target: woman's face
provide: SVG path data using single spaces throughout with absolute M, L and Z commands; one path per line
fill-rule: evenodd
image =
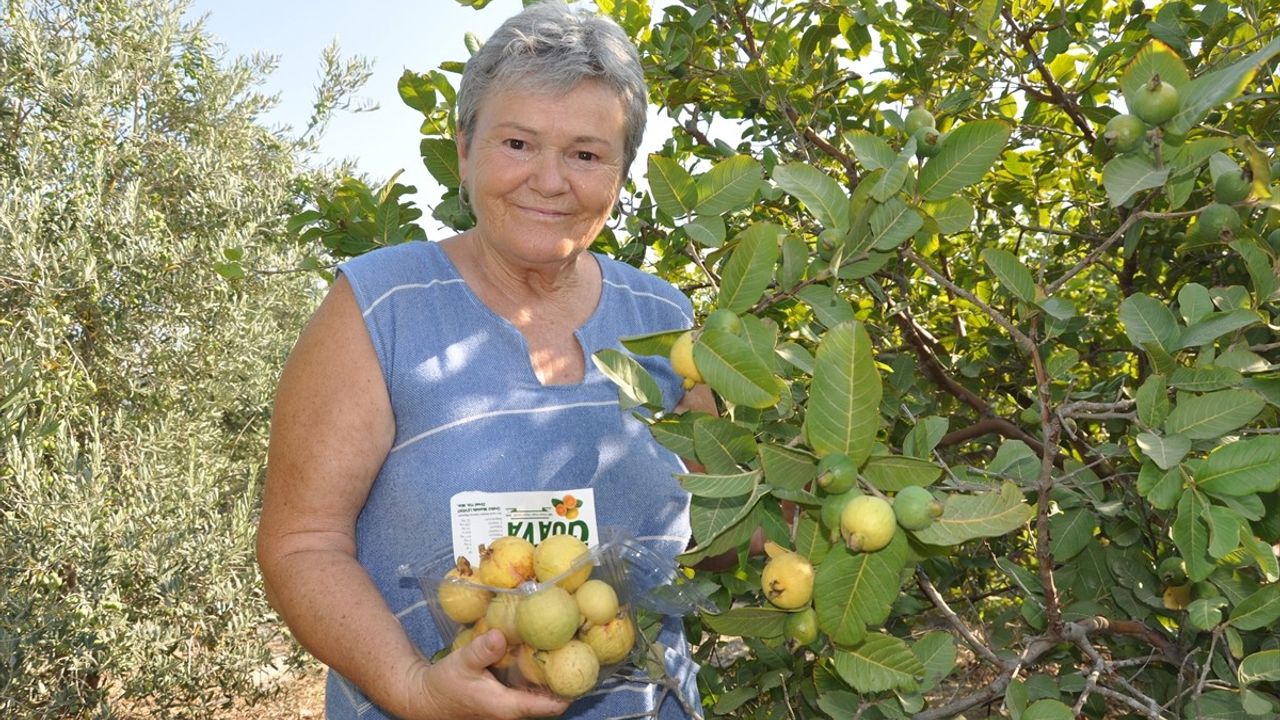
M 493 88 L 480 104 L 472 138 L 459 138 L 459 168 L 477 218 L 476 233 L 482 242 L 512 261 L 525 265 L 563 264 L 590 245 L 609 216 L 621 189 L 625 115 L 622 102 L 607 86 L 587 80 L 566 94 L 529 92 L 509 84 Z

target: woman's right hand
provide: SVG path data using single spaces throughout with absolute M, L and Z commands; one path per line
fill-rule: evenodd
M 493 629 L 475 639 L 434 664 L 423 662 L 418 666 L 410 683 L 412 697 L 406 698 L 409 711 L 405 717 L 427 720 L 515 720 L 527 718 L 558 717 L 568 708 L 570 702 L 553 696 L 506 687 L 487 669 L 503 658 L 508 647 L 502 631 Z

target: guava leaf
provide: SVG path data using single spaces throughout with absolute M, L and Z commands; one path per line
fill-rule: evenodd
M 861 470 L 864 478 L 879 490 L 886 492 L 895 492 L 909 486 L 917 486 L 926 487 L 933 484 L 944 471 L 941 467 L 930 461 L 914 457 L 897 455 L 872 455 Z
M 1138 419 L 1148 427 L 1158 427 L 1163 423 L 1171 407 L 1167 394 L 1166 379 L 1164 375 L 1152 374 L 1143 383 L 1139 388 L 1135 396 Z
M 1119 317 L 1125 328 L 1125 333 L 1135 347 L 1142 348 L 1148 343 L 1153 343 L 1168 354 L 1176 350 L 1179 338 L 1179 328 L 1176 318 L 1166 305 L 1158 300 L 1142 293 L 1136 293 L 1126 298 L 1119 306 Z
M 1097 516 L 1092 512 L 1083 508 L 1076 508 L 1050 517 L 1050 527 L 1051 549 L 1056 561 L 1063 562 L 1073 558 L 1085 549 L 1093 539 L 1093 533 L 1098 524 Z
M 433 178 L 443 186 L 447 188 L 458 188 L 461 182 L 458 166 L 457 145 L 453 140 L 442 138 L 423 138 L 420 143 L 420 154 L 425 166 Z
M 698 202 L 698 190 L 694 179 L 676 160 L 654 153 L 648 156 L 647 179 L 652 194 L 660 210 L 675 220 L 692 213 Z
M 1180 111 L 1164 125 L 1170 133 L 1184 135 L 1197 124 L 1214 108 L 1238 96 L 1253 78 L 1259 67 L 1280 52 L 1280 38 L 1276 38 L 1260 50 L 1225 68 L 1202 75 L 1179 87 Z
M 427 77 L 406 69 L 398 80 L 397 91 L 402 101 L 409 107 L 423 113 L 429 113 L 434 109 L 437 100 L 435 91 L 432 87 Z
M 731 475 L 687 474 L 677 474 L 676 476 L 682 487 L 693 496 L 711 498 L 723 498 L 749 496 L 762 478 L 759 469 Z
M 1177 515 L 1173 523 L 1171 535 L 1183 558 L 1188 578 L 1195 582 L 1206 579 L 1214 568 L 1214 563 L 1208 558 L 1209 538 L 1207 519 L 1207 501 L 1201 493 L 1193 489 L 1182 493 L 1177 508 Z
M 744 546 L 758 529 L 766 523 L 766 514 L 757 500 L 769 493 L 764 485 L 757 485 L 757 492 L 746 498 L 738 515 L 731 515 L 734 506 L 745 498 L 732 499 L 719 507 L 730 511 L 728 517 L 729 523 L 703 540 L 698 536 L 699 529 L 694 528 L 694 537 L 700 541 L 696 547 L 678 556 L 679 563 L 691 566 L 695 565 L 708 557 L 719 555 Z M 690 507 L 691 525 L 696 514 L 703 514 L 713 505 L 722 501 L 713 499 L 693 498 Z
M 929 416 L 917 420 L 915 425 L 908 434 L 903 444 L 903 454 L 916 458 L 927 459 L 945 435 L 949 426 L 948 418 Z
M 644 367 L 629 355 L 610 348 L 598 350 L 592 357 L 593 362 L 600 371 L 617 385 L 619 390 L 619 406 L 625 409 L 641 406 L 660 410 L 663 406 L 662 392 L 657 383 Z
M 1190 75 L 1182 60 L 1170 46 L 1158 40 L 1152 40 L 1142 47 L 1127 64 L 1119 79 L 1119 85 L 1128 105 L 1132 106 L 1136 94 L 1144 85 L 1148 84 L 1153 76 L 1158 74 L 1163 82 L 1168 82 L 1180 90 L 1190 82 Z
M 1183 435 L 1176 435 L 1163 436 L 1149 432 L 1138 433 L 1136 443 L 1144 455 L 1152 460 L 1163 470 L 1168 470 L 1177 466 L 1190 450 L 1191 446 L 1191 440 Z
M 719 535 L 732 527 L 753 510 L 758 500 L 769 492 L 763 484 L 756 484 L 749 495 L 711 498 L 694 496 L 690 502 L 690 523 L 693 535 L 699 546 L 704 546 L 710 543 Z
M 820 456 L 835 452 L 846 453 L 859 467 L 866 460 L 881 424 L 879 406 L 882 394 L 881 378 L 875 367 L 875 360 L 869 335 L 861 323 L 841 323 L 828 330 L 818 346 L 804 430 L 810 446 Z
M 1240 541 L 1247 554 L 1251 557 L 1262 573 L 1264 580 L 1269 583 L 1274 583 L 1280 579 L 1280 561 L 1274 553 L 1270 544 L 1253 535 L 1251 527 L 1243 523 L 1240 532 Z
M 920 691 L 927 691 L 948 675 L 954 669 L 957 657 L 955 640 L 949 633 L 934 631 L 925 634 L 911 644 L 911 649 L 924 668 L 924 677 L 920 684 Z
M 1032 703 L 1023 711 L 1021 720 L 1074 720 L 1075 715 L 1071 708 L 1060 701 L 1052 699 L 1041 699 Z
M 1226 495 L 1247 495 L 1262 492 L 1270 492 L 1280 489 L 1280 438 L 1268 436 L 1245 439 L 1216 448 L 1207 458 L 1196 474 L 1196 485 L 1205 492 Z
M 727 419 L 713 416 L 703 416 L 694 421 L 694 438 L 697 460 L 705 466 L 708 472 L 715 474 L 729 475 L 738 473 L 741 465 L 756 457 L 756 449 L 754 435 L 750 430 Z M 741 491 L 747 493 L 749 489 Z
M 637 355 L 648 355 L 669 356 L 671 348 L 677 338 L 684 333 L 686 329 L 676 329 L 663 331 L 642 335 L 622 338 L 621 343 L 627 350 Z
M 1229 624 L 1241 630 L 1248 631 L 1271 627 L 1276 620 L 1280 618 L 1280 587 L 1275 584 L 1271 584 L 1263 586 L 1240 602 L 1234 608 L 1229 619 Z
M 685 225 L 681 226 L 690 239 L 701 246 L 717 248 L 723 246 L 727 231 L 722 217 L 717 215 L 699 216 Z
M 975 212 L 971 203 L 964 197 L 954 195 L 935 203 L 926 203 L 923 209 L 936 224 L 938 228 L 938 232 L 944 235 L 961 232 L 970 228 L 975 218 Z
M 844 133 L 844 138 L 851 146 L 855 156 L 867 171 L 871 171 L 886 168 L 893 164 L 897 155 L 885 140 L 864 130 L 851 130 Z
M 858 646 L 850 650 L 837 649 L 834 654 L 834 665 L 838 674 L 857 691 L 863 693 L 872 693 L 890 690 L 914 691 L 925 672 L 924 667 L 905 642 L 897 637 L 882 633 L 872 633 Z
M 802 514 L 796 526 L 795 539 L 795 551 L 805 556 L 814 566 L 821 563 L 833 547 L 820 523 L 808 514 Z
M 696 179 L 697 197 L 696 213 L 700 215 L 718 215 L 740 209 L 750 203 L 763 181 L 763 169 L 757 161 L 747 155 L 737 155 L 720 162 Z
M 1224 389 L 1238 386 L 1243 381 L 1243 376 L 1237 371 L 1226 367 L 1208 366 L 1201 367 L 1179 367 L 1169 376 L 1169 385 L 1178 390 L 1201 393 Z
M 1238 679 L 1241 685 L 1247 685 L 1257 682 L 1266 682 L 1280 680 L 1280 650 L 1272 649 L 1253 653 L 1243 659 L 1238 669 Z
M 1247 522 L 1234 510 L 1224 506 L 1209 504 L 1204 517 L 1209 527 L 1210 535 L 1210 541 L 1208 547 L 1208 555 L 1215 560 L 1223 558 L 1240 547 L 1240 535 L 1243 528 L 1247 527 Z
M 1217 438 L 1241 427 L 1253 419 L 1265 407 L 1265 401 L 1255 392 L 1231 389 L 1196 396 L 1180 398 L 1165 421 L 1165 431 L 1169 434 L 1180 434 L 1195 440 Z
M 999 491 L 970 495 L 950 494 L 944 504 L 944 513 L 928 527 L 914 532 L 914 537 L 921 542 L 933 545 L 957 545 L 975 538 L 1002 536 L 1022 526 L 1034 515 L 1034 511 L 1025 501 L 1021 492 L 1015 484 L 1005 481 Z
M 851 225 L 849 196 L 834 179 L 819 169 L 805 163 L 793 162 L 776 167 L 773 172 L 773 181 L 788 194 L 801 201 L 818 222 L 825 228 L 844 230 Z
M 816 568 L 814 601 L 820 627 L 835 643 L 845 646 L 854 646 L 867 636 L 867 626 L 880 626 L 886 621 L 899 594 L 901 570 L 906 566 L 907 542 L 902 534 L 898 532 L 888 546 L 872 553 L 850 553 L 842 549 L 830 553 Z
M 940 201 L 959 190 L 980 180 L 1002 154 L 1012 131 L 1011 127 L 1002 120 L 989 119 L 966 123 L 950 131 L 943 141 L 941 150 L 923 166 L 919 174 L 918 195 L 928 201 Z
M 881 176 L 872 188 L 871 195 L 878 202 L 884 202 L 898 193 L 901 189 L 908 175 L 910 159 L 915 155 L 915 141 L 913 137 L 906 144 L 900 152 L 894 162 L 886 168 L 886 172 Z
M 870 217 L 870 225 L 872 233 L 872 248 L 879 250 L 892 250 L 913 237 L 923 225 L 923 218 L 919 212 L 896 197 L 892 197 L 874 209 Z
M 789 612 L 763 607 L 738 607 L 719 614 L 702 614 L 702 620 L 718 634 L 733 636 L 769 638 L 781 637 L 785 631 L 785 627 Z
M 796 297 L 812 309 L 817 320 L 827 327 L 833 327 L 841 323 L 852 321 L 857 317 L 849 301 L 835 292 L 827 285 L 812 284 L 805 287 L 796 293 Z
M 780 381 L 773 373 L 757 356 L 745 340 L 730 332 L 716 328 L 710 328 L 701 333 L 694 345 L 694 361 L 705 382 L 726 400 L 735 404 L 758 408 L 769 407 L 777 403 L 780 397 Z
M 760 299 L 773 277 L 773 272 L 779 253 L 779 240 L 785 233 L 784 229 L 772 223 L 760 222 L 749 226 L 736 236 L 734 247 L 721 275 L 721 287 L 717 302 L 718 308 L 726 308 L 740 314 L 746 311 Z
M 1158 168 L 1151 159 L 1143 155 L 1121 155 L 1107 162 L 1103 169 L 1103 184 L 1112 207 L 1118 207 L 1138 192 L 1164 185 L 1170 175 L 1168 166 Z
M 1245 309 L 1236 309 L 1228 312 L 1215 313 L 1194 323 L 1183 330 L 1178 343 L 1179 348 L 1197 347 L 1211 342 L 1222 336 L 1263 321 L 1257 312 Z
M 800 489 L 817 478 L 817 466 L 813 457 L 805 453 L 778 445 L 762 443 L 758 445 L 758 452 L 764 472 L 764 480 L 771 486 L 792 489 Z
M 988 268 L 996 277 L 1002 287 L 1024 303 L 1033 303 L 1035 299 L 1035 283 L 1032 274 L 1020 260 L 1010 252 L 996 248 L 989 248 L 982 251 L 981 257 Z

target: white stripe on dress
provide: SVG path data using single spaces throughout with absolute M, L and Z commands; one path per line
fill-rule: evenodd
M 564 404 L 530 408 L 501 410 L 484 413 L 458 419 L 430 429 L 412 437 L 391 448 L 389 453 L 394 453 L 425 438 L 448 429 L 476 421 L 498 416 L 543 413 L 576 408 L 616 406 L 620 403 L 616 400 Z
M 438 284 L 443 285 L 461 283 L 465 283 L 465 280 L 458 278 L 453 279 L 435 280 L 428 283 L 418 283 L 398 285 L 387 290 L 380 296 L 376 299 L 363 311 L 362 316 L 366 317 L 384 300 L 391 295 L 399 291 L 409 289 L 426 289 Z

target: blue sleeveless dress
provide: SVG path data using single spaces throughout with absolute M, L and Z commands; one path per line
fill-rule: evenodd
M 443 646 L 418 585 L 402 582 L 400 567 L 429 562 L 451 546 L 449 498 L 462 490 L 497 492 L 593 487 L 598 526 L 623 528 L 667 558 L 684 551 L 689 539 L 688 496 L 672 475 L 685 470 L 676 456 L 655 442 L 647 428 L 619 405 L 617 387 L 595 367 L 590 355 L 603 348 L 622 349 L 618 338 L 691 326 L 690 300 L 666 282 L 611 259 L 596 255 L 604 279 L 598 307 L 575 334 L 587 357 L 582 384 L 545 386 L 534 376 L 524 338 L 514 326 L 484 305 L 471 291 L 442 248 L 432 242 L 413 242 L 375 250 L 340 266 L 353 290 L 381 366 L 395 417 L 395 438 L 357 522 L 357 556 L 420 651 L 428 658 Z M 654 685 L 612 679 L 571 705 L 564 718 L 606 718 L 651 710 L 662 695 Z M 332 720 L 387 718 L 352 683 L 330 670 L 326 690 L 326 716 Z M 668 619 L 658 639 L 669 648 L 667 666 L 697 708 L 696 670 L 678 619 Z M 681 381 L 664 357 L 636 356 L 658 382 L 670 407 L 682 396 Z M 669 696 L 662 705 L 661 718 L 686 718 L 680 704 Z

